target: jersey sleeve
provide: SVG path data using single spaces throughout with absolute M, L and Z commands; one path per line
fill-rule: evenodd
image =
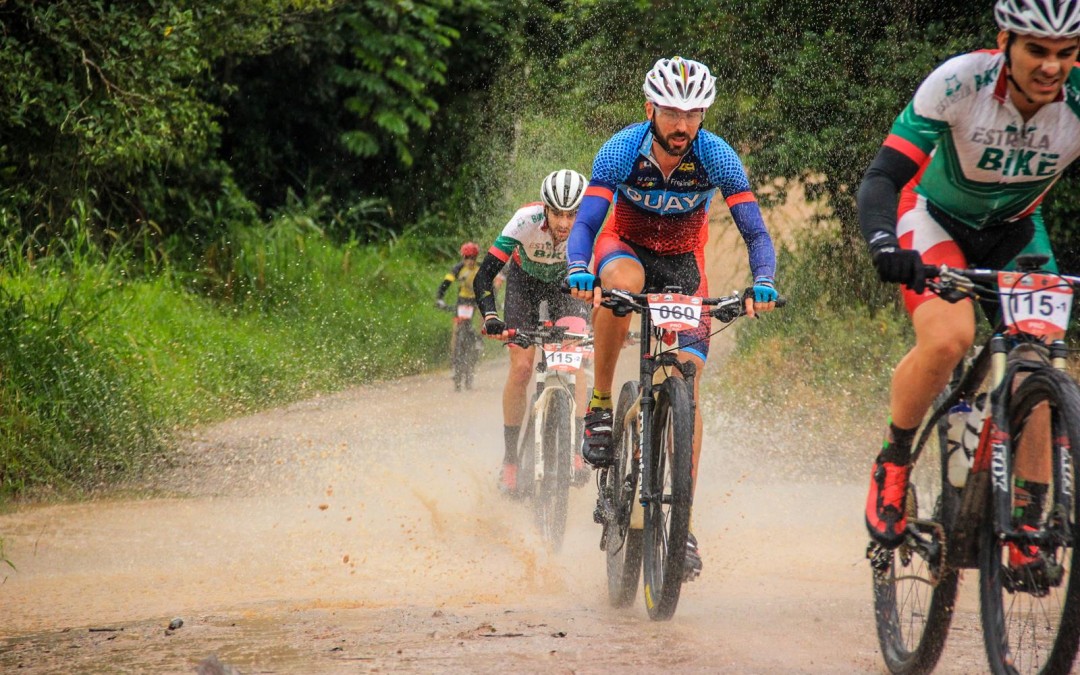
M 774 246 L 763 219 L 756 198 L 751 189 L 747 174 L 740 158 L 727 142 L 714 134 L 702 131 L 702 141 L 699 151 L 710 179 L 723 195 L 738 229 L 747 247 L 751 270 L 755 278 L 766 277 L 771 279 L 775 276 L 776 263 Z
M 913 98 L 896 119 L 884 144 L 900 152 L 920 165 L 924 164 L 945 133 L 952 127 L 955 121 L 968 113 L 977 87 L 984 83 L 977 83 L 971 74 L 972 68 L 964 61 L 979 57 L 973 54 L 965 54 L 946 61 L 929 75 L 918 88 Z
M 568 267 L 587 267 L 592 255 L 594 241 L 602 226 L 618 186 L 626 180 L 638 155 L 648 127 L 648 122 L 628 126 L 613 136 L 601 147 L 594 160 L 591 177 L 567 244 Z
M 521 246 L 525 231 L 530 225 L 530 219 L 525 212 L 527 209 L 523 208 L 518 210 L 505 226 L 488 252 L 505 264 L 517 249 Z
M 444 277 L 437 291 L 437 298 L 441 300 L 452 283 L 456 281 L 458 275 L 464 264 L 463 262 L 458 262 Z

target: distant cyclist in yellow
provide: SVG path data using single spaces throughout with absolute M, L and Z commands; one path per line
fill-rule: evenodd
M 437 291 L 436 306 L 441 309 L 449 309 L 444 297 L 451 284 L 457 284 L 457 313 L 451 338 L 451 361 L 458 356 L 455 352 L 458 344 L 457 331 L 461 329 L 463 323 L 472 321 L 473 310 L 477 306 L 473 287 L 476 274 L 479 269 L 478 260 L 479 248 L 476 243 L 470 241 L 463 244 L 460 249 L 461 259 L 444 278 Z M 462 384 L 471 390 L 472 384 L 472 373 L 470 368 L 463 383 L 455 378 L 455 389 L 460 391 Z

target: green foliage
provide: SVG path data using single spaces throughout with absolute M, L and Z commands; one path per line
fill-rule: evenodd
M 377 378 L 402 376 L 428 368 L 440 358 L 449 335 L 449 322 L 430 306 L 432 267 L 418 262 L 406 239 L 391 247 L 336 245 L 301 215 L 290 213 L 261 228 L 233 228 L 230 241 L 244 244 L 225 251 L 231 276 L 205 276 L 203 290 L 217 301 L 189 292 L 190 279 L 167 266 L 151 278 L 129 273 L 139 265 L 128 250 L 116 249 L 106 258 L 88 236 L 72 237 L 68 251 L 30 262 L 27 248 L 8 253 L 10 264 L 0 275 L 0 497 L 33 488 L 90 489 L 136 473 L 166 449 L 167 439 L 175 430 Z
M 880 416 L 890 383 L 893 368 L 913 342 L 909 319 L 896 301 L 897 287 L 873 282 L 868 254 L 844 245 L 834 226 L 804 233 L 793 248 L 780 250 L 778 284 L 789 305 L 770 313 L 764 320 L 740 325 L 738 346 L 732 366 L 725 368 L 724 386 L 779 408 L 793 407 L 836 424 Z M 848 287 L 855 283 L 878 289 L 878 293 L 864 304 L 851 302 Z
M 192 194 L 200 186 L 223 193 L 228 172 L 212 165 L 219 131 L 216 108 L 204 99 L 205 78 L 212 63 L 228 54 L 254 54 L 270 48 L 284 20 L 298 12 L 325 8 L 325 2 L 290 0 L 218 0 L 211 4 L 174 0 L 151 3 L 116 3 L 105 0 L 59 0 L 47 3 L 11 0 L 0 4 L 4 39 L 0 44 L 0 126 L 0 168 L 6 180 L 0 190 L 0 209 L 17 215 L 24 231 L 51 230 L 64 221 L 74 200 L 86 201 L 116 228 L 155 221 L 171 232 L 186 223 L 163 208 L 180 201 L 190 206 L 210 197 L 211 191 Z M 178 200 L 174 192 L 178 187 L 188 193 Z M 217 178 L 193 180 L 217 172 Z

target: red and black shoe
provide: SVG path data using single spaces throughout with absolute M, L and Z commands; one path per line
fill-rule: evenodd
M 874 541 L 887 548 L 895 548 L 904 541 L 907 523 L 905 509 L 910 465 L 903 466 L 882 461 L 880 457 L 874 463 L 867 501 L 865 518 L 869 533 Z
M 601 468 L 611 466 L 614 462 L 614 451 L 612 438 L 613 422 L 612 410 L 603 408 L 589 408 L 584 419 L 584 430 L 582 448 L 582 455 L 585 461 L 594 467 Z
M 503 463 L 498 486 L 500 491 L 505 495 L 510 496 L 517 496 L 517 474 L 518 468 L 516 464 L 512 463 Z

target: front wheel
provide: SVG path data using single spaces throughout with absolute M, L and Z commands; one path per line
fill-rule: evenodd
M 678 378 L 668 378 L 656 390 L 655 406 L 652 414 L 651 439 L 647 458 L 652 468 L 652 484 L 647 487 L 649 500 L 645 508 L 644 539 L 644 591 L 646 607 L 652 620 L 666 620 L 672 617 L 677 606 L 684 576 L 692 501 L 692 465 L 694 412 L 685 382 Z
M 600 487 L 609 497 L 613 507 L 610 519 L 605 523 L 604 548 L 606 552 L 609 601 L 613 607 L 626 607 L 634 602 L 642 564 L 642 551 L 643 531 L 640 526 L 631 522 L 638 491 L 638 468 L 640 453 L 637 414 L 627 419 L 628 413 L 638 400 L 639 384 L 633 380 L 623 384 L 614 416 L 613 443 L 615 450 L 615 465 L 604 471 L 605 484 Z
M 544 425 L 541 448 L 544 472 L 543 478 L 535 487 L 533 506 L 537 524 L 544 538 L 555 552 L 561 548 L 566 528 L 568 499 L 572 470 L 572 457 L 571 432 L 573 421 L 570 417 L 572 401 L 567 391 L 561 388 L 554 388 L 549 392 L 544 415 Z M 527 466 L 524 470 L 533 472 L 534 466 Z
M 474 373 L 478 356 L 477 342 L 479 338 L 474 331 L 471 322 L 463 321 L 457 324 L 455 332 L 455 342 L 452 357 L 455 388 L 459 389 L 463 386 L 468 389 L 472 389 Z
M 996 674 L 1039 673 L 1048 675 L 1070 673 L 1080 642 L 1080 573 L 1076 573 L 1075 540 L 1080 517 L 1074 483 L 1074 469 L 1080 444 L 1080 389 L 1061 371 L 1046 367 L 1029 375 L 1011 397 L 1008 413 L 1012 442 L 1007 463 L 995 462 L 995 500 L 1008 498 L 1013 509 L 1018 509 L 1013 469 L 1017 452 L 1050 452 L 1049 481 L 1041 509 L 1023 510 L 1023 522 L 1004 523 L 1010 529 L 1024 525 L 1044 537 L 1047 543 L 1036 547 L 1000 541 L 995 535 L 1002 525 L 988 517 L 980 543 L 980 594 L 984 635 L 991 671 Z M 1002 488 L 1010 494 L 996 492 Z
M 958 586 L 958 572 L 946 565 L 947 532 L 951 531 L 959 504 L 959 493 L 947 481 L 947 417 L 934 428 L 910 474 L 906 505 L 908 523 L 918 532 L 893 551 L 872 543 L 869 552 L 872 570 L 875 618 L 881 653 L 890 673 L 908 675 L 931 672 L 939 659 L 949 630 Z M 937 406 L 949 397 L 947 391 L 938 397 Z

